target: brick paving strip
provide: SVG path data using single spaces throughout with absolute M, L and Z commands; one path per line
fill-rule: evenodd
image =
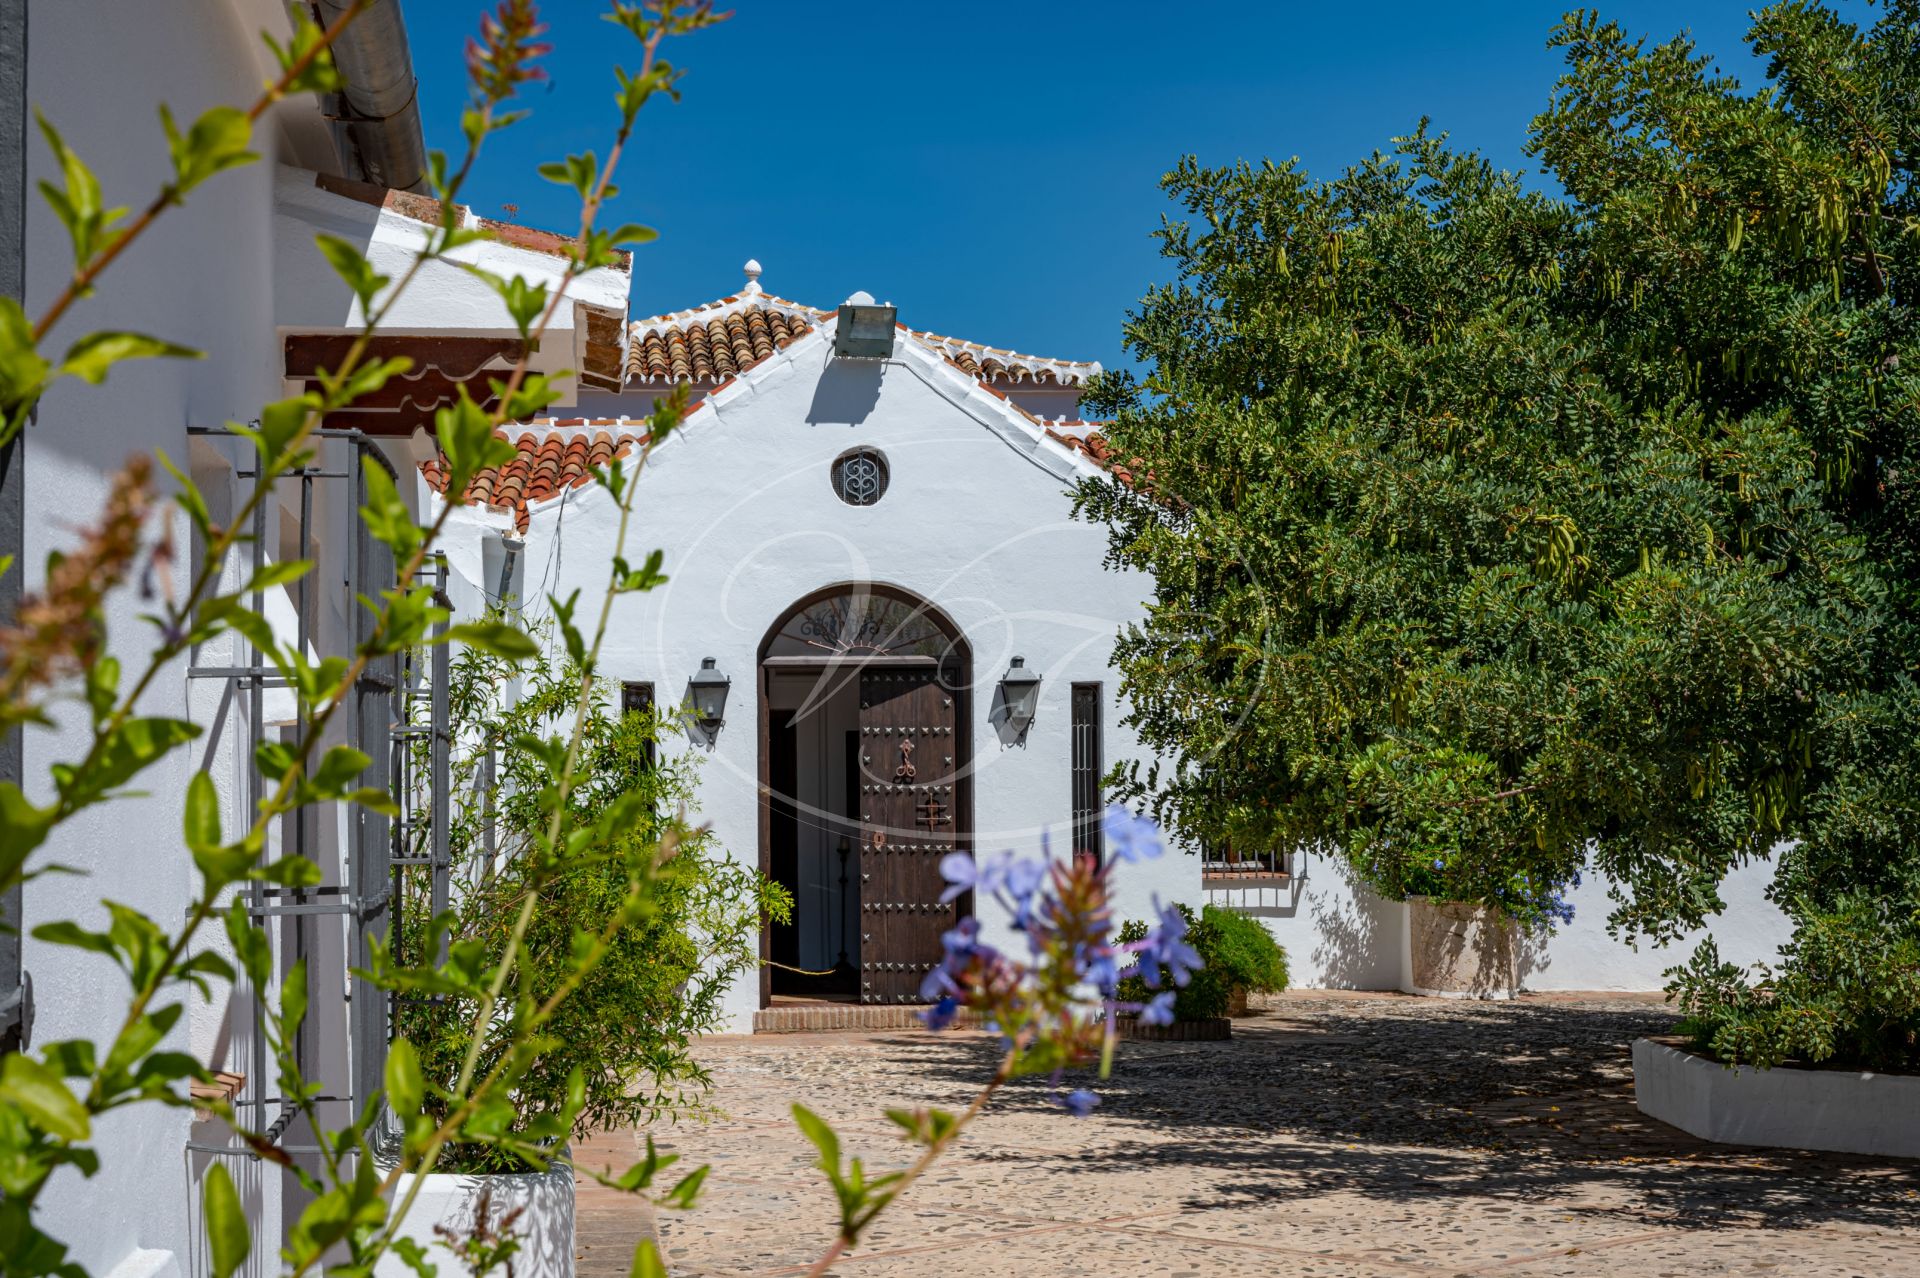
M 1628 1054 L 1633 1037 L 1670 1030 L 1673 1014 L 1656 1000 L 1622 995 L 1554 995 L 1493 1004 L 1303 991 L 1268 1000 L 1220 1043 L 1124 1043 L 1095 1115 L 1076 1121 L 1047 1105 L 1040 1085 L 1015 1085 L 833 1271 L 844 1275 L 976 1275 L 1509 1275 L 1513 1278 L 1589 1278 L 1617 1274 L 1920 1278 L 1920 1163 L 1713 1146 L 1645 1119 L 1633 1108 Z M 713 1169 L 698 1209 L 646 1220 L 628 1199 L 580 1185 L 580 1275 L 626 1274 L 636 1240 L 655 1227 L 674 1275 L 800 1275 L 831 1238 L 832 1198 L 786 1112 L 799 1099 L 836 1124 L 845 1150 L 880 1172 L 911 1158 L 881 1111 L 888 1106 L 962 1106 L 991 1068 L 996 1045 L 988 1035 L 891 1032 L 765 1035 L 703 1042 L 722 1119 L 654 1130 L 657 1142 Z M 635 1137 L 597 1135 L 578 1152 L 622 1168 L 636 1157 Z

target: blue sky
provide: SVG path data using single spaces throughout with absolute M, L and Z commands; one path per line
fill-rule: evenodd
M 737 290 L 749 255 L 762 261 L 768 291 L 825 308 L 859 288 L 896 303 L 907 325 L 1059 358 L 1121 362 L 1120 329 L 1127 307 L 1166 273 L 1150 234 L 1168 205 L 1157 179 L 1185 152 L 1211 163 L 1297 156 L 1315 174 L 1331 174 L 1408 129 L 1422 116 L 1506 167 L 1521 168 L 1525 129 L 1560 69 L 1544 41 L 1565 3 L 1256 3 L 1133 3 L 734 0 L 735 16 L 723 26 L 679 41 L 671 56 L 688 69 L 682 102 L 649 105 L 622 173 L 614 218 L 656 226 L 662 237 L 635 255 L 634 314 L 684 308 Z M 534 86 L 531 118 L 496 140 L 468 194 L 477 210 L 569 232 L 578 218 L 571 194 L 536 177 L 535 165 L 568 150 L 606 152 L 612 124 L 612 65 L 638 63 L 631 37 L 598 19 L 595 0 L 548 0 L 550 84 Z M 461 46 L 482 8 L 475 0 L 405 0 L 430 145 L 453 152 L 465 86 Z M 1601 7 L 1636 32 L 1664 38 L 1685 28 L 1728 70 L 1752 82 L 1763 68 L 1744 48 L 1747 5 L 1719 0 L 1634 0 Z

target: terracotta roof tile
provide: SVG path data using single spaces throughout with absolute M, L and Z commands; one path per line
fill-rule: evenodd
M 1122 459 L 1110 441 L 1096 430 L 1088 430 L 1080 434 L 1067 433 L 1049 426 L 1046 431 L 1047 435 L 1070 451 L 1080 453 L 1111 473 L 1123 483 L 1135 487 L 1141 486 L 1136 481 L 1136 469 L 1142 464 L 1140 458 Z M 1145 479 L 1151 483 L 1150 473 Z
M 630 327 L 627 366 L 628 383 L 714 382 L 731 376 L 811 332 L 818 318 L 813 312 L 774 299 L 737 306 L 738 298 L 729 298 L 706 308 L 634 322 Z
M 512 512 L 519 530 L 525 532 L 530 522 L 529 503 L 548 500 L 567 490 L 590 484 L 592 468 L 606 466 L 615 456 L 625 457 L 647 437 L 624 421 L 590 423 L 583 419 L 566 419 L 569 424 L 586 426 L 590 429 L 554 430 L 555 422 L 534 423 L 535 428 L 512 439 L 518 453 L 513 460 L 498 467 L 485 469 L 474 476 L 457 500 Z M 420 467 L 431 487 L 445 495 L 448 478 L 444 453 Z M 511 438 L 504 432 L 495 432 L 500 439 Z
M 629 327 L 627 379 L 630 384 L 662 384 L 717 381 L 741 371 L 801 337 L 834 314 L 762 292 L 754 268 L 746 290 L 697 307 L 634 321 Z M 908 338 L 947 358 L 969 376 L 993 386 L 1026 383 L 1072 387 L 1081 385 L 1101 368 L 1096 361 L 1069 361 L 1024 354 L 929 332 L 918 332 L 897 325 Z

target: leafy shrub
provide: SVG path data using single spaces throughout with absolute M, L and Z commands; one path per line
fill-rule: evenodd
M 1286 954 L 1260 922 L 1239 912 L 1208 904 L 1201 910 L 1200 921 L 1212 939 L 1211 949 L 1206 945 L 1196 944 L 1209 969 L 1221 973 L 1230 988 L 1237 987 L 1250 992 L 1271 993 L 1287 989 L 1289 976 Z
M 529 849 L 549 818 L 540 798 L 557 771 L 541 732 L 554 722 L 570 726 L 581 706 L 579 670 L 546 656 L 519 667 L 469 648 L 453 661 L 450 699 L 459 754 L 451 788 L 459 800 L 450 826 L 455 880 L 448 926 L 455 960 L 467 948 L 498 962 L 525 891 L 541 894 L 516 975 L 520 997 L 544 1001 L 570 976 L 576 938 L 603 933 L 632 898 L 629 886 L 636 875 L 652 876 L 643 910 L 624 920 L 608 953 L 560 1008 L 549 1026 L 550 1044 L 526 1075 L 515 1097 L 515 1125 L 563 1110 L 575 1070 L 586 1089 L 573 1129 L 630 1127 L 698 1107 L 710 1078 L 689 1051 L 691 1037 L 717 1028 L 727 985 L 756 964 L 760 917 L 784 918 L 790 904 L 781 888 L 728 859 L 707 831 L 686 827 L 679 815 L 694 791 L 692 757 L 658 749 L 677 727 L 669 717 L 633 712 L 609 715 L 604 681 L 594 681 L 560 845 L 613 804 L 639 798 L 632 821 L 612 843 L 558 871 L 535 874 Z M 415 1046 L 428 1082 L 451 1089 L 471 1050 L 475 1009 L 462 1000 L 413 998 L 401 1002 L 397 1027 Z M 428 879 L 416 866 L 404 881 L 400 944 L 417 961 L 437 939 L 424 911 Z M 468 1146 L 449 1151 L 453 1170 L 516 1170 L 517 1159 L 496 1149 Z M 479 1045 L 482 1072 L 511 1044 L 490 1038 Z M 523 695 L 509 704 L 510 679 L 524 680 Z M 483 772 L 490 750 L 498 775 L 491 785 Z M 671 845 L 673 854 L 654 864 L 654 849 Z
M 1174 1017 L 1177 1021 L 1205 1020 L 1224 1016 L 1229 1003 L 1233 982 L 1230 976 L 1216 964 L 1221 935 L 1212 913 L 1204 912 L 1198 919 L 1186 905 L 1174 906 L 1188 923 L 1186 942 L 1200 954 L 1206 966 L 1192 974 L 1184 987 L 1176 987 L 1162 968 L 1159 990 L 1175 988 Z M 1118 998 L 1125 1003 L 1146 1004 L 1155 992 L 1141 976 L 1125 977 L 1118 985 Z M 1117 936 L 1122 945 L 1145 940 L 1149 934 L 1149 924 L 1139 920 L 1127 920 Z
M 1769 1067 L 1791 1059 L 1881 1071 L 1920 1071 L 1920 901 L 1893 902 L 1862 892 L 1843 895 L 1832 908 L 1801 915 L 1778 969 L 1748 974 L 1734 964 L 1722 962 L 1712 941 L 1705 941 L 1686 966 L 1671 971 L 1678 1003 L 1687 1014 L 1686 1031 L 1695 1043 L 1728 1063 Z

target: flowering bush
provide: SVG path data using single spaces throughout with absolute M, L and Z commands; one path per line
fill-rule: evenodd
M 1235 990 L 1274 992 L 1285 988 L 1288 982 L 1285 954 L 1259 921 L 1209 903 L 1196 915 L 1182 904 L 1162 913 L 1162 932 L 1178 928 L 1184 942 L 1195 951 L 1205 966 L 1175 991 L 1170 1011 L 1156 1004 L 1158 983 L 1149 984 L 1149 974 L 1143 967 L 1121 980 L 1120 999 L 1143 1005 L 1142 1021 L 1152 1024 L 1213 1019 L 1227 1014 Z M 1144 920 L 1127 920 L 1118 936 L 1123 944 L 1146 940 L 1153 930 Z

